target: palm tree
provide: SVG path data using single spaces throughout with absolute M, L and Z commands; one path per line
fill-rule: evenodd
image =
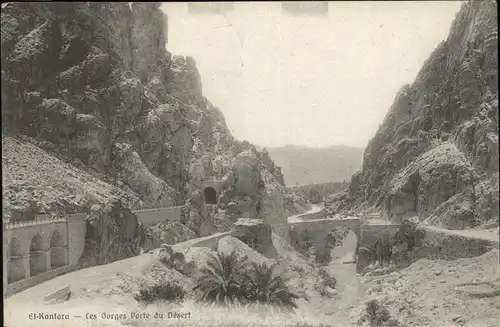
M 291 292 L 286 284 L 286 279 L 281 275 L 275 275 L 276 264 L 269 266 L 264 263 L 262 264 L 253 263 L 246 277 L 245 288 L 246 298 L 248 302 L 255 302 L 263 304 L 269 304 L 285 310 L 292 310 L 297 307 L 294 301 L 299 298 L 297 295 Z
M 245 301 L 244 287 L 245 279 L 244 275 L 248 266 L 246 262 L 247 258 L 246 256 L 239 258 L 234 249 L 229 255 L 222 253 L 217 253 L 217 255 L 211 255 L 207 263 L 207 267 L 203 267 L 199 270 L 201 274 L 198 278 L 193 289 L 195 291 L 199 290 L 200 294 L 198 300 L 203 302 L 225 304 L 232 303 L 236 301 Z

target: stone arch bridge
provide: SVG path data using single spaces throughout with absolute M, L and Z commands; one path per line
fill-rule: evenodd
M 290 232 L 290 237 L 292 245 L 299 247 L 304 242 L 312 240 L 316 249 L 317 254 L 321 255 L 327 251 L 327 244 L 328 234 L 336 227 L 345 227 L 349 229 L 356 235 L 357 243 L 355 254 L 353 259 L 357 261 L 356 256 L 357 250 L 361 247 L 373 248 L 377 241 L 386 241 L 396 234 L 399 228 L 400 224 L 393 224 L 383 221 L 372 223 L 363 223 L 360 218 L 353 217 L 342 219 L 315 219 L 289 222 Z

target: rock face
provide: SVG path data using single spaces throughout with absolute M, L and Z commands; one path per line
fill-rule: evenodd
M 239 239 L 250 246 L 250 247 L 258 252 L 263 254 L 267 252 L 266 250 L 272 247 L 272 230 L 270 225 L 266 224 L 260 219 L 254 219 L 242 218 L 237 221 L 234 226 L 234 232 L 233 236 Z
M 284 200 L 285 208 L 287 216 L 297 215 L 305 212 L 311 209 L 311 205 L 304 195 L 297 192 L 291 192 L 287 190 Z
M 236 221 L 238 217 L 263 219 L 263 222 L 271 226 L 273 232 L 288 240 L 288 231 L 287 214 L 285 210 L 284 203 L 285 190 L 281 171 L 273 166 L 272 167 L 266 166 L 265 154 L 260 154 L 253 146 L 249 149 L 241 152 L 232 160 L 230 171 L 224 176 L 223 187 L 219 200 L 219 207 L 223 210 L 227 218 Z
M 349 192 L 355 206 L 363 205 L 383 207 L 388 217 L 398 222 L 405 214 L 417 214 L 422 220 L 426 219 L 432 224 L 454 229 L 461 229 L 479 225 L 485 222 L 498 219 L 498 201 L 490 201 L 498 198 L 498 86 L 497 5 L 494 1 L 465 2 L 452 25 L 448 38 L 437 47 L 425 63 L 413 84 L 404 86 L 397 95 L 393 104 L 375 136 L 370 142 L 365 152 L 362 171 L 353 176 Z
M 164 222 L 148 228 L 146 232 L 146 243 L 144 249 L 148 250 L 160 247 L 163 244 L 173 244 L 185 241 L 196 237 L 196 234 L 192 230 L 181 224 L 176 222 Z
M 222 112 L 203 96 L 200 76 L 194 58 L 169 54 L 166 48 L 168 29 L 166 16 L 156 3 L 74 3 L 62 4 L 40 3 L 9 3 L 2 8 L 2 71 L 2 131 L 10 137 L 24 138 L 64 162 L 76 166 L 109 186 L 125 207 L 134 205 L 134 209 L 186 205 L 182 223 L 199 237 L 229 228 L 235 217 L 243 215 L 252 216 L 261 211 L 273 219 L 283 220 L 282 175 L 267 153 L 261 153 L 248 143 L 235 141 L 227 127 Z M 136 219 L 126 212 L 120 220 L 113 212 L 109 219 L 100 214 L 91 221 L 99 221 L 98 226 L 90 229 L 86 263 L 103 263 L 136 253 L 136 232 L 140 229 Z M 206 178 L 232 176 L 221 196 L 223 205 L 206 205 L 203 196 L 203 182 Z M 4 217 L 15 215 L 21 217 L 34 208 L 49 208 L 42 193 L 33 203 L 18 205 L 5 204 Z M 114 243 L 114 228 L 125 231 L 118 243 Z M 96 201 L 74 207 L 88 210 Z M 228 208 L 227 203 L 237 204 L 233 216 Z M 96 205 L 112 206 L 112 202 L 103 200 Z M 161 239 L 166 232 L 162 230 L 152 237 Z M 98 189 L 88 188 L 83 193 L 98 193 Z M 22 193 L 27 184 L 16 191 Z M 21 175 L 13 179 L 26 180 Z
M 122 206 L 122 201 L 118 199 L 103 207 L 95 205 L 91 208 L 91 211 L 87 218 L 87 232 L 84 250 L 80 260 L 80 265 L 85 266 L 108 263 L 120 259 L 139 254 L 141 246 L 145 244 L 146 236 L 145 231 L 142 225 L 138 223 L 137 218 L 128 208 Z

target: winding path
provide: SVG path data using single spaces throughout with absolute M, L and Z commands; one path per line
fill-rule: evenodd
M 320 206 L 315 204 L 311 204 L 311 209 L 305 212 L 300 214 L 294 215 L 288 217 L 288 222 L 291 223 L 295 222 L 299 222 L 303 221 L 300 217 L 303 215 L 305 215 L 318 212 L 322 210 L 323 208 Z

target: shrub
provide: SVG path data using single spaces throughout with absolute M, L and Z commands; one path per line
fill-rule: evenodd
M 200 291 L 198 300 L 203 302 L 225 304 L 234 302 L 244 300 L 245 296 L 244 292 L 245 274 L 247 266 L 246 257 L 239 258 L 236 252 L 232 251 L 229 255 L 218 252 L 216 256 L 212 255 L 207 262 L 207 267 L 202 267 L 200 270 L 201 275 L 197 278 L 193 291 Z
M 227 255 L 223 253 L 218 253 L 215 257 L 213 254 L 207 262 L 207 266 L 200 269 L 200 274 L 195 283 L 193 290 L 199 292 L 198 301 L 209 303 L 227 304 L 236 302 L 243 303 L 256 303 L 272 305 L 285 310 L 292 310 L 297 307 L 294 300 L 298 299 L 298 295 L 291 292 L 286 285 L 286 279 L 281 275 L 276 275 L 275 270 L 275 265 L 268 266 L 264 264 L 247 263 L 247 257 L 243 257 L 239 258 L 235 251 Z
M 247 302 L 254 303 L 268 304 L 282 309 L 291 311 L 298 306 L 293 302 L 300 297 L 290 291 L 286 284 L 286 279 L 281 275 L 276 275 L 276 265 L 270 265 L 253 263 L 246 276 L 245 289 L 245 299 Z
M 415 248 L 415 247 L 420 246 L 422 242 L 425 237 L 425 230 L 418 228 L 417 224 L 408 219 L 402 221 L 401 225 L 394 238 L 393 243 L 398 244 L 404 245 L 410 254 Z
M 182 302 L 184 298 L 185 293 L 183 288 L 179 285 L 174 283 L 167 282 L 167 283 L 158 284 L 140 289 L 139 294 L 134 297 L 136 301 L 140 302 L 151 303 L 157 301 L 178 302 Z
M 319 276 L 323 279 L 325 286 L 327 286 L 333 289 L 335 289 L 337 284 L 337 281 L 335 277 L 331 276 L 322 268 L 320 268 L 319 271 Z
M 377 300 L 372 300 L 366 303 L 365 314 L 362 319 L 369 321 L 371 327 L 375 327 L 382 326 L 386 327 L 391 326 L 397 326 L 397 321 L 393 320 L 390 315 L 389 311 L 383 305 L 379 304 Z

